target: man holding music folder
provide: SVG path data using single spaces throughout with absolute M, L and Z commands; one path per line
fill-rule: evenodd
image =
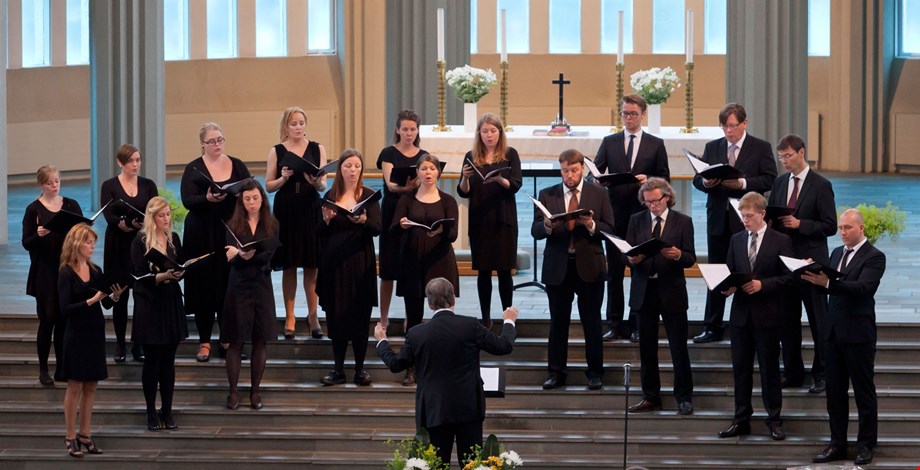
M 781 420 L 782 396 L 779 362 L 779 337 L 782 323 L 783 293 L 793 282 L 793 276 L 779 258 L 793 255 L 792 243 L 789 237 L 768 227 L 765 221 L 766 201 L 763 196 L 755 192 L 749 192 L 740 199 L 739 208 L 744 229 L 731 237 L 725 266 L 729 272 L 750 276 L 745 280 L 736 281 L 729 285 L 713 285 L 713 280 L 703 275 L 709 287 L 725 296 L 734 295 L 730 313 L 730 328 L 735 410 L 732 424 L 718 435 L 721 439 L 751 434 L 750 421 L 753 411 L 751 402 L 753 375 L 753 364 L 755 352 L 758 360 L 763 404 L 767 414 L 766 423 L 772 439 L 782 441 L 785 437 Z

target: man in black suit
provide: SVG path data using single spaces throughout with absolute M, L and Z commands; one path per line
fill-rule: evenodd
M 725 137 L 707 143 L 702 158 L 708 164 L 728 164 L 741 171 L 746 177 L 732 180 L 709 180 L 696 175 L 693 180 L 693 186 L 707 194 L 707 238 L 709 263 L 725 263 L 731 236 L 742 229 L 742 225 L 728 202 L 728 198 L 739 198 L 751 191 L 762 194 L 770 190 L 778 172 L 770 143 L 746 133 L 746 112 L 740 104 L 730 103 L 721 108 L 719 121 Z M 722 340 L 725 297 L 711 291 L 707 296 L 703 330 L 693 339 L 696 344 Z
M 752 273 L 753 279 L 737 288 L 733 287 L 721 293 L 726 296 L 735 294 L 730 315 L 732 365 L 734 384 L 735 415 L 731 425 L 718 436 L 724 438 L 750 434 L 750 418 L 754 412 L 751 403 L 754 353 L 758 360 L 763 402 L 767 414 L 766 423 L 773 440 L 785 439 L 781 418 L 782 396 L 779 363 L 779 340 L 782 318 L 782 293 L 794 280 L 778 256 L 793 256 L 791 238 L 768 227 L 764 219 L 766 202 L 763 196 L 751 191 L 741 198 L 739 208 L 745 230 L 731 236 L 726 264 L 732 273 Z
M 672 187 L 663 178 L 651 177 L 638 190 L 643 203 L 648 209 L 632 216 L 626 238 L 629 244 L 635 246 L 656 237 L 669 245 L 650 257 L 641 255 L 627 257 L 631 272 L 630 308 L 639 314 L 640 352 L 641 364 L 640 375 L 644 399 L 629 408 L 629 413 L 661 410 L 660 383 L 658 357 L 658 320 L 660 315 L 664 323 L 674 368 L 674 395 L 677 401 L 679 414 L 688 415 L 693 413 L 692 398 L 693 383 L 687 345 L 688 325 L 687 317 L 688 299 L 684 269 L 691 267 L 696 261 L 692 221 L 690 217 L 671 209 L 677 203 Z
M 378 322 L 373 333 L 378 342 L 375 350 L 392 372 L 399 372 L 415 366 L 417 387 L 416 394 L 416 422 L 418 428 L 426 428 L 444 463 L 449 463 L 454 440 L 457 444 L 457 456 L 461 466 L 463 456 L 470 453 L 474 445 L 482 445 L 482 427 L 485 415 L 485 399 L 480 372 L 480 349 L 496 356 L 511 354 L 516 334 L 515 325 L 519 310 L 511 306 L 503 312 L 504 323 L 500 337 L 483 327 L 477 319 L 453 314 L 455 299 L 452 283 L 444 278 L 435 278 L 426 285 L 426 296 L 430 308 L 435 313 L 430 321 L 412 327 L 406 334 L 405 343 L 398 353 L 394 353 L 386 337 L 385 327 Z
M 602 173 L 632 173 L 639 182 L 607 187 L 615 221 L 613 234 L 621 238 L 625 238 L 630 217 L 643 210 L 639 195 L 639 187 L 650 177 L 659 177 L 669 181 L 668 156 L 663 139 L 642 131 L 641 122 L 646 115 L 647 105 L 645 99 L 637 94 L 623 96 L 621 114 L 626 130 L 604 137 L 593 162 Z M 607 246 L 608 264 L 607 297 L 606 318 L 612 328 L 602 336 L 604 340 L 632 337 L 638 339 L 634 316 L 630 315 L 629 320 L 624 322 L 624 311 L 625 303 L 623 286 L 625 265 L 618 251 L 608 242 Z
M 560 214 L 586 208 L 589 212 L 573 219 L 551 221 L 540 210 L 536 210 L 531 232 L 536 239 L 546 239 L 543 260 L 542 281 L 545 285 L 550 309 L 550 326 L 548 348 L 548 363 L 549 377 L 543 385 L 543 389 L 553 389 L 566 384 L 568 335 L 573 300 L 577 294 L 579 315 L 584 331 L 586 347 L 588 388 L 594 390 L 602 388 L 603 364 L 603 351 L 600 310 L 603 301 L 606 266 L 601 231 L 610 232 L 613 228 L 613 212 L 606 192 L 602 187 L 583 180 L 584 156 L 578 150 L 570 149 L 561 153 L 559 160 L 563 182 L 545 189 L 539 193 L 539 200 L 551 214 Z
M 877 337 L 874 297 L 886 268 L 886 256 L 866 240 L 862 215 L 854 208 L 841 213 L 838 226 L 844 246 L 838 247 L 831 254 L 829 266 L 843 274 L 839 279 L 830 279 L 825 275 L 806 272 L 801 278 L 823 289 L 829 294 L 826 324 L 822 331 L 826 344 L 827 388 L 827 405 L 831 434 L 830 446 L 812 459 L 816 464 L 847 458 L 847 429 L 849 417 L 848 387 L 851 380 L 858 412 L 858 427 L 856 465 L 864 465 L 871 462 L 877 445 L 878 425 L 877 396 L 874 381 L 874 363 Z
M 809 167 L 806 158 L 805 143 L 801 137 L 791 134 L 782 138 L 777 146 L 780 161 L 787 173 L 775 179 L 767 206 L 793 208 L 794 212 L 771 222 L 771 228 L 786 234 L 792 239 L 795 256 L 801 259 L 810 259 L 823 264 L 828 264 L 828 253 L 827 238 L 836 232 L 836 209 L 832 183 Z M 826 293 L 811 284 L 800 282 L 797 286 L 786 291 L 784 297 L 785 305 L 781 341 L 784 372 L 782 379 L 783 387 L 801 387 L 804 381 L 805 372 L 802 355 L 801 311 L 804 304 L 814 344 L 814 358 L 811 370 L 813 384 L 809 389 L 809 393 L 822 393 L 825 389 L 824 346 L 820 330 L 825 321 L 827 305 Z

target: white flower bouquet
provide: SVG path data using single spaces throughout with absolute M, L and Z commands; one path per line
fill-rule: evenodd
M 451 87 L 458 98 L 465 103 L 476 103 L 491 90 L 492 87 L 497 81 L 496 75 L 490 70 L 484 70 L 466 65 L 446 72 L 446 78 L 447 84 Z
M 663 69 L 655 67 L 647 70 L 641 70 L 631 75 L 630 80 L 630 84 L 637 94 L 641 96 L 646 100 L 648 104 L 664 104 L 670 96 L 680 85 L 679 79 L 675 71 L 669 67 Z

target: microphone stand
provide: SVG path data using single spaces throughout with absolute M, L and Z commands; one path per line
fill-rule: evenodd
M 628 434 L 629 398 L 629 394 L 631 374 L 631 369 L 632 367 L 630 361 L 623 364 L 624 370 L 624 383 L 625 391 L 624 414 L 624 428 L 623 451 L 623 469 L 625 470 L 627 466 Z

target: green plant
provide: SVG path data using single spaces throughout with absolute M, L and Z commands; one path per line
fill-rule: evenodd
M 417 431 L 416 435 L 398 442 L 388 440 L 386 444 L 394 448 L 394 454 L 393 459 L 387 462 L 385 468 L 388 470 L 445 470 L 449 469 L 449 464 L 445 464 L 437 454 L 437 448 L 430 443 L 430 438 L 426 429 L 422 428 Z
M 503 446 L 499 442 L 495 434 L 490 434 L 482 446 L 476 445 L 471 453 L 465 456 L 465 464 L 462 470 L 503 470 L 517 468 L 523 466 L 523 461 L 515 451 L 505 451 Z
M 159 192 L 159 195 L 167 200 L 171 211 L 173 223 L 173 230 L 178 233 L 182 233 L 184 225 L 184 221 L 189 211 L 176 196 L 174 192 L 163 187 Z
M 873 205 L 859 204 L 855 208 L 862 216 L 864 220 L 864 234 L 871 244 L 875 244 L 877 241 L 886 236 L 893 241 L 898 239 L 899 235 L 906 229 L 906 213 L 900 210 L 889 201 L 884 208 Z M 840 209 L 841 213 L 850 208 L 845 206 Z

